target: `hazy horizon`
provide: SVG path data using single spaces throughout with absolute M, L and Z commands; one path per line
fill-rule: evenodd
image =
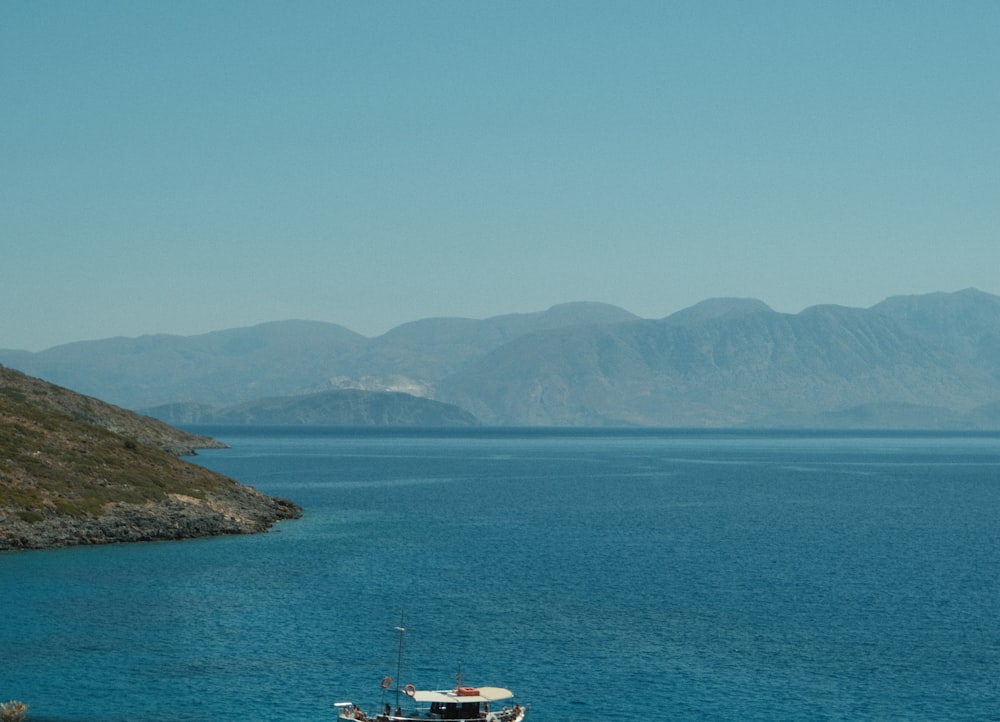
M 430 2 L 172 3 L 58 0 L 0 6 L 0 90 L 7 101 L 0 122 L 0 192 L 3 196 L 0 348 L 36 351 L 75 341 L 161 333 L 188 335 L 296 318 L 334 322 L 371 338 L 414 319 L 530 313 L 575 300 L 613 304 L 644 318 L 659 318 L 713 297 L 753 297 L 786 314 L 823 303 L 866 308 L 888 297 L 976 288 L 996 294 L 1000 222 L 1000 4 L 986 2 L 854 5 L 783 2 Z

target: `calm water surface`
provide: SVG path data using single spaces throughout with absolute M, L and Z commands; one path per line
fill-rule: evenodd
M 479 431 L 461 433 L 212 428 L 232 449 L 201 453 L 196 462 L 303 505 L 307 514 L 267 535 L 0 555 L 0 698 L 27 701 L 36 721 L 128 722 L 333 721 L 333 700 L 380 704 L 379 679 L 395 672 L 398 616 L 405 610 L 407 634 L 402 683 L 449 687 L 459 664 L 468 683 L 507 685 L 532 706 L 531 721 L 597 721 L 619 710 L 640 710 L 626 718 L 693 720 L 1000 720 L 1000 437 L 984 436 Z

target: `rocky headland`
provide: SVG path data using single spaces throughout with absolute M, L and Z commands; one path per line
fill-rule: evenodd
M 288 500 L 273 498 L 233 480 L 178 458 L 199 448 L 225 446 L 209 438 L 193 435 L 159 422 L 0 366 L 0 550 L 34 549 L 87 544 L 180 539 L 215 535 L 266 532 L 276 521 L 301 517 L 301 508 Z

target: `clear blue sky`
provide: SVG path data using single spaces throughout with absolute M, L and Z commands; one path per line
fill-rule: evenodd
M 159 333 L 193 334 L 291 317 L 331 321 L 371 336 L 417 318 L 535 311 L 566 301 L 603 301 L 655 319 L 715 295 L 755 297 L 786 313 L 824 302 L 866 307 L 890 295 L 977 288 L 1000 294 L 1000 2 L 843 1 L 609 2 L 562 1 L 336 2 L 5 0 L 0 15 L 0 348 L 40 349 L 73 340 Z

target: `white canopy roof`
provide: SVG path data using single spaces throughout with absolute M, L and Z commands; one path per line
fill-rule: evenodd
M 468 702 L 490 702 L 512 698 L 514 694 L 508 689 L 496 687 L 477 687 L 478 695 L 458 695 L 456 690 L 417 690 L 412 697 L 418 702 L 431 703 L 435 702 L 452 704 Z

